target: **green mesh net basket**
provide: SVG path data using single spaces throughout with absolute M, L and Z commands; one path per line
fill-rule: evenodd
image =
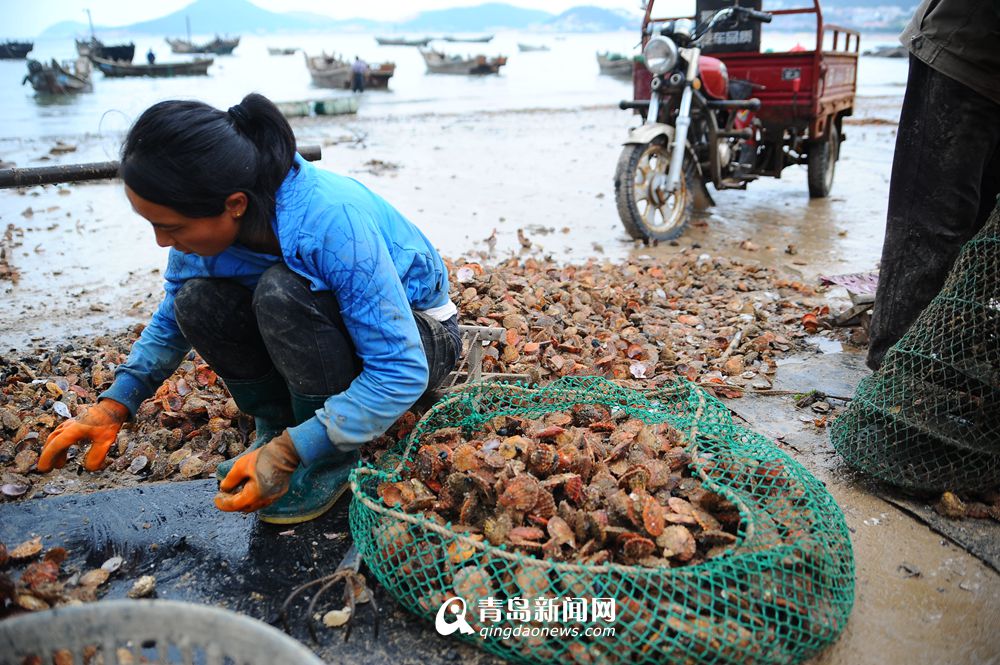
M 381 459 L 378 467 L 361 467 L 352 474 L 351 530 L 356 544 L 373 575 L 407 610 L 432 621 L 453 597 L 462 598 L 470 634 L 454 635 L 513 662 L 547 663 L 795 663 L 811 657 L 835 640 L 847 622 L 853 603 L 854 559 L 842 513 L 820 482 L 764 438 L 733 423 L 725 406 L 687 381 L 655 392 L 638 392 L 598 377 L 573 377 L 538 388 L 498 383 L 474 385 L 445 399 L 426 414 L 408 438 Z M 600 404 L 651 424 L 665 422 L 684 433 L 695 473 L 705 487 L 738 506 L 741 518 L 735 546 L 723 555 L 689 567 L 648 567 L 618 564 L 584 565 L 539 559 L 473 539 L 423 517 L 386 507 L 375 490 L 381 482 L 400 479 L 400 468 L 424 437 L 442 428 L 459 426 L 471 434 L 495 417 L 505 415 L 532 419 L 583 404 Z M 547 623 L 537 614 L 485 615 L 483 608 L 523 603 L 526 598 L 536 607 L 570 603 L 590 605 L 590 616 L 564 613 L 558 623 Z M 608 620 L 608 603 L 613 604 L 612 620 Z
M 854 467 L 889 483 L 916 490 L 957 491 L 994 489 L 1000 482 L 1000 205 L 982 230 L 963 247 L 941 291 L 887 354 L 880 369 L 860 382 L 850 406 L 831 426 L 832 445 Z

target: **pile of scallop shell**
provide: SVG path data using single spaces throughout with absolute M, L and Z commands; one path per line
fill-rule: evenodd
M 115 556 L 108 559 L 99 567 L 87 570 L 64 566 L 69 554 L 65 548 L 58 546 L 45 549 L 41 537 L 34 537 L 10 549 L 0 542 L 0 620 L 19 613 L 45 610 L 50 608 L 96 601 L 106 590 L 106 584 L 111 577 L 119 573 L 124 561 L 121 557 Z M 128 595 L 135 598 L 150 595 L 155 587 L 155 581 L 150 586 L 150 576 L 142 576 L 134 584 Z
M 153 397 L 141 404 L 134 420 L 125 424 L 108 457 L 108 474 L 76 473 L 83 456 L 78 446 L 71 447 L 68 467 L 45 474 L 37 473 L 37 459 L 48 436 L 61 422 L 78 414 L 96 401 L 100 392 L 112 384 L 115 366 L 125 361 L 134 334 L 99 338 L 93 341 L 76 340 L 43 353 L 18 358 L 0 357 L 0 494 L 6 500 L 127 485 L 144 480 L 185 479 L 211 475 L 218 463 L 243 451 L 253 433 L 253 419 L 242 415 L 214 372 L 194 353 L 183 361 L 177 371 L 162 384 Z
M 748 261 L 686 251 L 660 261 L 641 257 L 621 262 L 596 261 L 567 265 L 533 259 L 514 259 L 491 268 L 460 260 L 449 266 L 453 282 L 452 297 L 460 309 L 459 323 L 504 328 L 504 338 L 485 349 L 483 371 L 527 375 L 531 382 L 545 382 L 564 376 L 597 375 L 616 380 L 668 383 L 680 375 L 702 384 L 722 397 L 740 397 L 746 389 L 769 389 L 778 358 L 797 347 L 796 340 L 807 335 L 801 324 L 803 314 L 813 309 L 816 291 L 802 282 L 782 278 L 773 270 Z
M 402 480 L 381 483 L 377 490 L 384 505 L 419 514 L 478 539 L 538 558 L 588 564 L 618 563 L 654 567 L 692 565 L 723 554 L 735 544 L 741 517 L 736 506 L 719 495 L 705 489 L 693 473 L 680 433 L 667 424 L 651 425 L 599 405 L 579 405 L 567 413 L 552 413 L 537 421 L 502 415 L 473 436 L 464 436 L 459 428 L 445 428 L 427 435 L 405 468 Z
M 514 259 L 489 267 L 463 261 L 448 262 L 452 298 L 460 309 L 460 323 L 504 328 L 503 339 L 484 348 L 483 371 L 523 375 L 542 384 L 563 376 L 595 375 L 648 386 L 685 376 L 723 397 L 738 397 L 747 389 L 767 389 L 779 356 L 795 347 L 795 339 L 805 334 L 799 322 L 814 292 L 802 283 L 781 279 L 772 270 L 735 259 L 683 252 L 663 261 L 639 258 L 616 263 L 592 261 L 573 266 L 535 259 Z M 175 480 L 211 476 L 218 463 L 239 454 L 254 437 L 252 418 L 241 414 L 214 372 L 195 353 L 190 354 L 123 430 L 109 456 L 109 473 L 79 473 L 76 448 L 66 469 L 40 475 L 35 464 L 47 436 L 58 424 L 92 403 L 113 381 L 115 368 L 124 361 L 142 326 L 129 330 L 0 356 L 0 500 L 18 500 L 34 496 L 126 486 L 148 480 Z M 389 437 L 365 449 L 374 456 L 396 440 Z M 400 425 L 404 430 L 415 416 L 408 412 Z

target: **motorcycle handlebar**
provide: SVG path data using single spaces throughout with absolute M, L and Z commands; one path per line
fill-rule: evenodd
M 694 36 L 692 41 L 696 44 L 701 41 L 704 36 L 713 31 L 717 23 L 721 21 L 729 18 L 735 14 L 741 14 L 752 20 L 766 23 L 770 23 L 773 17 L 773 14 L 748 8 L 737 6 L 720 9 L 711 18 Z
M 773 15 L 767 12 L 755 10 L 750 8 L 734 7 L 735 10 L 749 18 L 749 19 L 765 23 L 769 23 L 773 20 Z

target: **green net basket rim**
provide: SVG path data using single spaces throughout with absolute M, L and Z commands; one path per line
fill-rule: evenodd
M 755 543 L 749 548 L 743 546 L 754 536 L 752 512 L 742 497 L 707 474 L 702 467 L 696 444 L 700 415 L 707 406 L 706 394 L 703 389 L 680 377 L 670 385 L 643 389 L 625 385 L 599 377 L 573 377 L 587 379 L 622 392 L 619 396 L 633 402 L 651 398 L 694 394 L 699 400 L 698 415 L 692 419 L 694 424 L 685 434 L 690 440 L 684 447 L 691 453 L 691 465 L 700 480 L 710 489 L 732 502 L 740 512 L 740 529 L 732 549 L 721 555 L 697 564 L 673 568 L 661 566 L 654 567 L 612 563 L 608 564 L 591 564 L 558 562 L 515 552 L 436 523 L 420 514 L 408 513 L 386 506 L 371 498 L 362 487 L 361 477 L 381 477 L 387 479 L 397 479 L 422 431 L 421 426 L 452 405 L 481 391 L 505 391 L 523 392 L 531 396 L 544 396 L 543 391 L 559 387 L 559 380 L 544 386 L 528 385 L 521 382 L 480 382 L 467 384 L 436 404 L 424 414 L 407 437 L 407 444 L 395 469 L 383 469 L 362 465 L 352 470 L 349 481 L 354 499 L 371 511 L 387 518 L 399 520 L 449 538 L 480 551 L 481 555 L 498 557 L 526 565 L 562 572 L 601 573 L 621 572 L 634 575 L 695 574 L 758 558 L 763 553 L 780 556 L 805 550 L 795 542 Z M 811 478 L 808 471 L 784 452 L 774 448 L 772 452 L 781 462 Z M 841 515 L 833 526 L 846 537 L 846 526 Z M 730 424 L 729 429 L 744 430 L 739 426 Z M 848 568 L 853 569 L 852 556 Z M 559 409 L 561 405 L 554 405 L 553 411 Z
M 620 573 L 661 576 L 665 574 L 691 575 L 723 566 L 740 563 L 744 559 L 753 559 L 765 552 L 777 556 L 781 556 L 805 550 L 794 543 L 783 542 L 768 546 L 739 550 L 746 539 L 738 537 L 731 551 L 700 563 L 676 568 L 660 566 L 653 567 L 622 564 L 586 564 L 557 562 L 511 551 L 486 541 L 473 539 L 467 534 L 436 523 L 420 515 L 402 512 L 382 505 L 371 499 L 360 487 L 358 475 L 384 475 L 371 467 L 359 467 L 352 472 L 350 483 L 354 500 L 359 501 L 369 510 L 389 518 L 399 520 L 436 533 L 478 550 L 485 555 L 498 557 L 524 565 L 549 569 L 557 572 L 600 573 Z M 748 523 L 744 506 L 737 504 L 741 515 L 741 523 Z

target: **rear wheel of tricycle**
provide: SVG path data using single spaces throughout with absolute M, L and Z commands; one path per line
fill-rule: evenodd
M 682 177 L 675 192 L 669 194 L 664 188 L 670 160 L 670 149 L 664 136 L 649 143 L 626 145 L 619 159 L 615 175 L 615 193 L 617 206 L 621 220 L 626 230 L 632 238 L 647 241 L 653 240 L 662 241 L 674 239 L 683 234 L 693 209 L 694 189 L 696 176 L 692 160 L 686 157 L 682 170 Z
M 810 142 L 807 161 L 807 175 L 810 198 L 824 198 L 829 195 L 833 184 L 836 163 L 839 157 L 840 137 L 839 124 L 832 122 L 825 139 Z

